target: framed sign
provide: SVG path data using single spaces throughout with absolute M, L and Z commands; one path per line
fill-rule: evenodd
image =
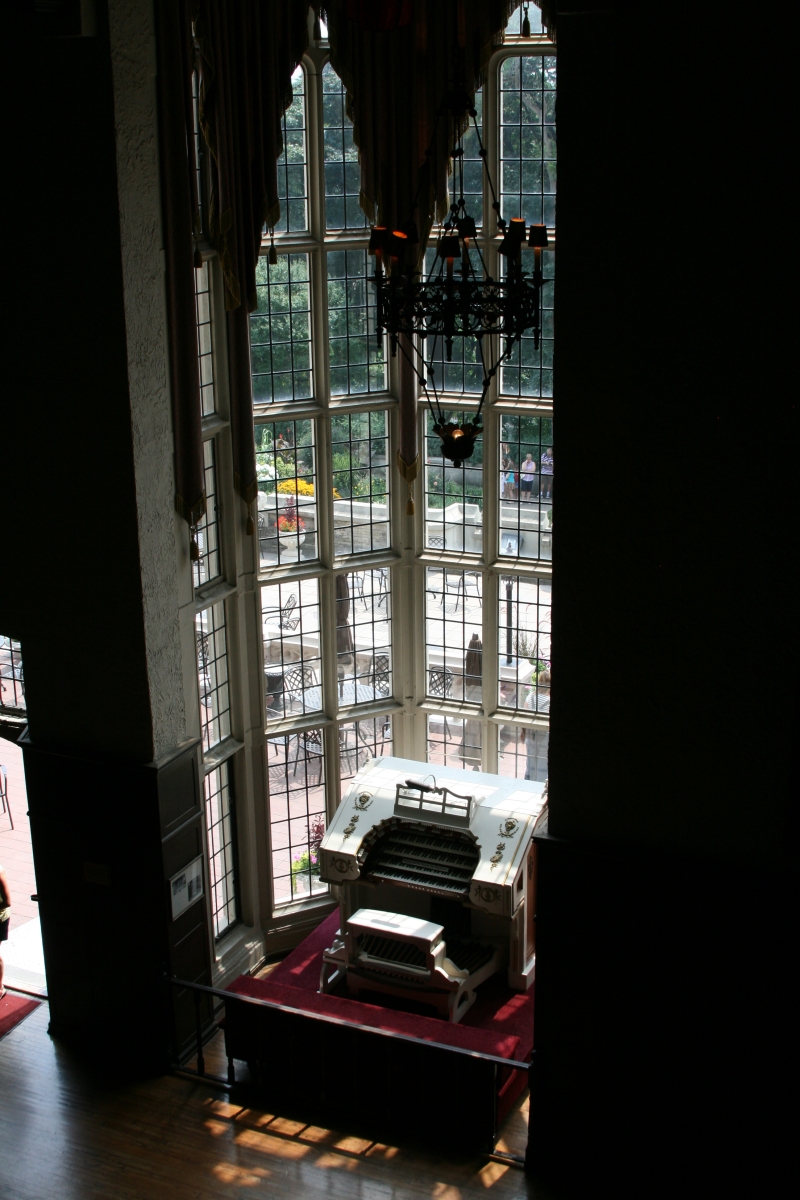
M 203 874 L 203 864 L 202 855 L 198 857 L 170 878 L 170 891 L 172 910 L 173 921 L 204 895 Z

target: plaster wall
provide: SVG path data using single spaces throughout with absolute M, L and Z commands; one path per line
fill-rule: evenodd
M 141 578 L 154 759 L 158 759 L 187 737 L 179 616 L 179 561 L 176 544 L 171 418 L 169 397 L 163 250 L 161 241 L 156 98 L 156 56 L 152 6 L 149 0 L 110 0 L 108 11 L 113 86 L 122 265 Z

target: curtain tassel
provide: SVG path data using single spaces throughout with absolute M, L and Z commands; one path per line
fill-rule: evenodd
M 268 261 L 270 265 L 277 265 L 278 259 L 274 241 L 274 230 L 270 227 L 270 248 L 268 254 Z
M 200 558 L 200 552 L 197 540 L 197 526 L 193 524 L 190 528 L 190 560 L 193 562 L 199 562 Z
M 408 493 L 406 509 L 406 513 L 410 516 L 415 514 L 415 507 L 413 489 L 413 483 L 418 473 L 420 464 L 419 455 L 408 465 L 398 450 L 397 455 L 397 464 L 400 475 L 406 481 L 408 488 Z
M 252 501 L 248 503 L 248 513 L 246 523 L 246 536 L 254 536 L 255 532 L 255 524 L 253 516 L 253 507 Z

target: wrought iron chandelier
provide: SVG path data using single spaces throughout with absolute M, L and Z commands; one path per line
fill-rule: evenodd
M 482 429 L 481 413 L 490 383 L 525 334 L 532 333 L 535 349 L 539 348 L 541 325 L 541 294 L 544 283 L 541 255 L 548 243 L 547 226 L 536 223 L 528 228 L 522 217 L 504 221 L 489 170 L 474 106 L 462 87 L 447 94 L 437 116 L 437 121 L 450 114 L 457 129 L 461 129 L 460 114 L 467 110 L 476 136 L 483 171 L 491 193 L 498 234 L 503 238 L 498 249 L 505 260 L 504 276 L 499 282 L 489 274 L 477 237 L 476 221 L 468 212 L 464 191 L 464 131 L 460 132 L 452 157 L 457 196 L 452 202 L 437 243 L 433 267 L 426 277 L 416 268 L 419 240 L 414 214 L 400 231 L 378 226 L 372 228 L 368 252 L 375 257 L 374 281 L 377 294 L 376 332 L 379 346 L 388 333 L 393 357 L 399 349 L 412 366 L 434 416 L 434 430 L 441 439 L 441 454 L 458 466 L 471 456 Z M 481 398 L 472 419 L 458 424 L 447 421 L 440 401 L 441 384 L 436 377 L 437 349 L 443 345 L 446 362 L 451 363 L 455 339 L 475 339 L 477 361 L 483 369 Z M 533 249 L 532 271 L 522 266 L 525 247 Z M 432 155 L 436 132 L 426 155 Z M 419 187 L 413 208 L 418 207 Z

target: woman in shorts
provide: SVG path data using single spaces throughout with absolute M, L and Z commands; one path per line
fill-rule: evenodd
M 509 456 L 504 465 L 504 473 L 503 477 L 504 483 L 504 492 L 505 498 L 512 501 L 516 499 L 516 490 L 517 474 L 515 470 L 516 463 Z
M 520 481 L 521 501 L 530 501 L 532 497 L 532 493 L 533 485 L 537 468 L 531 454 L 528 453 L 520 471 Z

